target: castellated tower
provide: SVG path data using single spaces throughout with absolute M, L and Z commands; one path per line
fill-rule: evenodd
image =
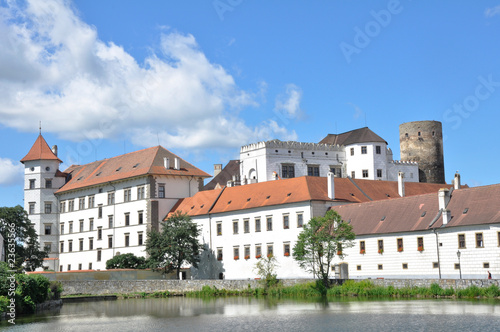
M 419 181 L 430 183 L 445 183 L 444 166 L 443 145 L 442 126 L 441 122 L 435 121 L 418 121 L 414 122 L 403 123 L 399 126 L 400 136 L 401 161 L 413 161 L 418 162 L 419 174 Z

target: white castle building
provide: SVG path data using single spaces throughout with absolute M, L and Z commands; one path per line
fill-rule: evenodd
M 331 172 L 337 177 L 347 177 L 371 180 L 380 180 L 397 181 L 399 172 L 405 173 L 405 182 L 419 182 L 419 176 L 418 163 L 411 161 L 394 161 L 392 152 L 386 141 L 366 127 L 336 135 L 330 134 L 318 143 L 306 143 L 290 141 L 285 142 L 277 140 L 266 141 L 243 146 L 240 151 L 240 173 L 242 184 L 269 181 L 278 177 L 283 179 L 304 176 L 313 176 L 326 177 L 327 173 Z
M 41 134 L 28 153 L 21 161 L 25 167 L 24 205 L 30 219 L 34 224 L 39 237 L 40 244 L 50 249 L 50 255 L 45 264 L 46 268 L 58 271 L 93 269 L 104 269 L 107 260 L 118 254 L 132 253 L 138 256 L 145 256 L 146 232 L 152 228 L 158 229 L 159 223 L 179 199 L 194 195 L 209 175 L 160 146 L 145 149 L 83 165 L 73 165 L 63 172 L 58 169 L 61 161 L 57 156 L 57 148 L 50 149 Z

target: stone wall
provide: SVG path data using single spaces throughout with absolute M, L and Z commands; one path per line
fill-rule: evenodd
M 203 286 L 216 287 L 217 289 L 238 290 L 261 287 L 262 285 L 259 280 L 124 280 L 120 281 L 116 280 L 95 280 L 93 281 L 62 281 L 63 289 L 63 295 L 86 294 L 98 295 L 115 294 L 140 293 L 151 293 L 161 291 L 167 291 L 177 293 L 201 290 Z M 479 287 L 487 287 L 493 284 L 500 286 L 499 280 L 477 279 L 464 280 L 448 279 L 372 279 L 373 284 L 384 286 L 392 286 L 397 288 L 418 286 L 419 287 L 429 287 L 433 283 L 437 283 L 443 288 L 447 288 L 451 287 L 460 289 L 475 285 Z M 281 281 L 284 286 L 291 286 L 300 283 L 310 282 L 313 280 L 305 279 L 286 279 Z

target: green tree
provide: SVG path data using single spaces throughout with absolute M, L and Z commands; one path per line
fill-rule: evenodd
M 41 250 L 39 245 L 38 236 L 35 229 L 30 221 L 26 212 L 20 205 L 13 207 L 0 207 L 0 232 L 4 238 L 4 248 L 6 255 L 6 260 L 9 264 L 10 269 L 20 271 L 24 270 L 29 271 L 33 271 L 37 268 L 42 266 L 44 258 L 48 257 L 47 250 Z M 9 254 L 13 252 L 8 249 L 14 249 L 15 256 L 15 260 L 10 260 Z M 15 246 L 9 248 L 9 244 Z
M 259 259 L 255 265 L 254 270 L 264 283 L 265 288 L 272 287 L 278 283 L 276 269 L 279 265 L 276 258 L 270 253 L 266 258 Z
M 329 274 L 332 260 L 337 255 L 342 258 L 345 256 L 343 249 L 352 247 L 355 235 L 350 224 L 343 222 L 341 217 L 335 210 L 328 210 L 324 217 L 314 217 L 303 227 L 303 231 L 299 234 L 298 239 L 293 249 L 293 257 L 298 263 L 300 267 L 311 273 L 322 282 L 323 286 L 329 287 Z
M 176 212 L 172 217 L 168 218 L 162 226 L 161 232 L 154 230 L 148 232 L 148 236 L 146 242 L 146 251 L 149 256 L 148 261 L 148 265 L 154 269 L 163 270 L 165 274 L 173 271 L 177 271 L 178 278 L 180 270 L 183 265 L 190 265 L 197 267 L 200 260 L 200 252 L 202 247 L 198 240 L 200 233 L 198 226 L 192 222 L 189 215 Z
M 145 257 L 138 257 L 131 253 L 126 253 L 124 254 L 118 255 L 106 261 L 106 269 L 145 269 Z

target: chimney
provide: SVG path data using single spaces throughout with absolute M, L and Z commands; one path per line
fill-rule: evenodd
M 334 198 L 335 200 L 335 188 L 334 179 L 334 175 L 332 172 L 328 172 L 327 177 L 328 195 L 329 198 L 333 200 Z
M 274 171 L 272 174 L 272 180 L 278 180 L 278 176 L 277 172 Z
M 218 175 L 222 170 L 222 164 L 214 164 L 214 175 L 213 175 L 214 177 Z
M 165 157 L 163 158 L 164 160 L 164 166 L 167 170 L 168 169 L 170 168 L 169 158 Z
M 443 225 L 447 225 L 451 218 L 451 214 L 450 210 L 446 209 L 445 208 L 442 212 L 442 215 Z
M 227 187 L 233 187 L 233 182 L 234 181 L 231 180 L 227 181 Z
M 402 172 L 398 172 L 398 193 L 400 197 L 404 197 L 405 195 L 405 188 L 404 177 L 404 173 Z
M 179 170 L 180 168 L 180 159 L 177 157 L 175 157 L 174 162 L 174 169 Z
M 450 199 L 450 193 L 449 189 L 445 188 L 443 188 L 439 190 L 438 194 L 439 210 L 444 212 L 445 211 Z
M 52 151 L 57 158 L 58 153 L 58 149 L 57 145 L 53 145 L 51 151 L 52 149 Z
M 460 189 L 461 187 L 460 175 L 457 171 L 454 177 L 453 183 L 454 185 L 454 190 Z

